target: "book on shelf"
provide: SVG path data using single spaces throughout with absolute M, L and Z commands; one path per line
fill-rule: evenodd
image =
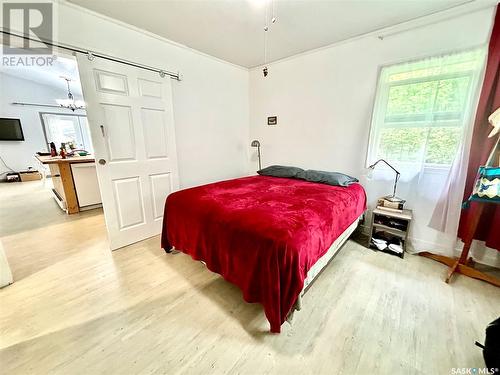
M 403 212 L 404 206 L 405 201 L 403 200 L 399 202 L 393 202 L 388 200 L 384 198 L 379 198 L 377 204 L 377 208 L 380 209 L 392 212 L 396 212 L 401 213 Z
M 387 207 L 382 207 L 378 206 L 377 208 L 381 210 L 389 212 L 402 213 L 403 211 L 402 209 L 398 209 Z

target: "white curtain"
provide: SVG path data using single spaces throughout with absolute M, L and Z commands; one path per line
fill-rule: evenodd
M 445 242 L 449 252 L 453 250 L 455 238 L 449 235 L 445 241 L 427 226 L 431 221 L 431 228 L 444 232 L 456 234 L 464 185 L 466 164 L 470 142 L 472 117 L 477 99 L 478 85 L 484 63 L 484 48 L 439 56 L 386 67 L 381 70 L 372 120 L 368 158 L 368 165 L 382 157 L 402 173 L 396 194 L 407 201 L 406 206 L 413 209 L 415 218 L 412 229 L 412 237 L 422 239 L 421 244 L 413 243 L 415 251 L 430 250 L 429 245 L 436 242 Z M 382 195 L 390 194 L 394 175 L 393 171 L 378 164 L 373 174 L 372 187 Z
M 472 137 L 474 121 L 481 88 L 480 81 L 481 83 L 484 75 L 484 68 L 485 56 L 478 62 L 479 66 L 475 87 L 472 91 L 470 100 L 471 104 L 469 109 L 464 117 L 464 126 L 463 139 L 457 152 L 443 188 L 428 225 L 431 228 L 447 234 L 456 235 L 458 228 L 467 171 L 469 154 Z
M 429 227 L 444 233 L 451 234 L 456 234 L 458 229 L 459 221 L 467 171 L 468 157 L 471 140 L 472 126 L 468 126 L 464 140 L 461 144 L 443 187 L 428 225 Z

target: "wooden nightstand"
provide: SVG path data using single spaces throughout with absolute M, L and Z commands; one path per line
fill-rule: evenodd
M 412 220 L 412 211 L 407 209 L 403 210 L 403 212 L 394 212 L 387 210 L 377 208 L 373 210 L 370 228 L 370 232 L 368 242 L 368 246 L 387 253 L 403 258 L 406 250 L 408 234 L 410 228 L 410 224 Z M 399 238 L 404 252 L 398 253 L 393 251 L 388 248 L 383 250 L 378 249 L 372 242 L 372 238 L 382 237 L 383 232 L 387 235 L 394 238 L 396 243 Z

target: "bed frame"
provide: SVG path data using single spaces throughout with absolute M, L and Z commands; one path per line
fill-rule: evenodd
M 364 218 L 364 213 L 363 213 L 333 242 L 333 243 L 325 254 L 317 260 L 317 261 L 308 272 L 305 280 L 304 281 L 304 285 L 295 303 L 287 317 L 287 321 L 291 324 L 295 311 L 301 310 L 302 306 L 302 297 L 321 273 L 340 250 L 345 243 L 349 238 L 351 234 L 355 231 L 359 224 Z M 180 252 L 173 247 L 170 249 L 165 249 L 166 253 L 176 254 Z M 205 264 L 202 260 L 201 262 Z
M 364 218 L 364 212 L 336 239 L 325 254 L 320 258 L 317 261 L 310 269 L 307 274 L 302 291 L 300 293 L 295 304 L 292 308 L 287 317 L 287 321 L 291 324 L 295 311 L 300 311 L 302 307 L 302 298 L 307 291 L 320 274 L 337 254 L 345 243 L 363 220 Z

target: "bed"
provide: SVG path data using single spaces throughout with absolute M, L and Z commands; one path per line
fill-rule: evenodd
M 182 190 L 169 195 L 166 201 L 161 242 L 167 252 L 174 248 L 187 254 L 196 260 L 203 261 L 208 269 L 219 274 L 242 290 L 245 301 L 262 304 L 272 332 L 279 333 L 282 325 L 293 311 L 300 308 L 301 295 L 314 278 L 335 254 L 355 228 L 366 207 L 366 195 L 361 185 L 354 183 L 347 187 L 334 186 L 295 179 L 264 176 L 250 176 Z

